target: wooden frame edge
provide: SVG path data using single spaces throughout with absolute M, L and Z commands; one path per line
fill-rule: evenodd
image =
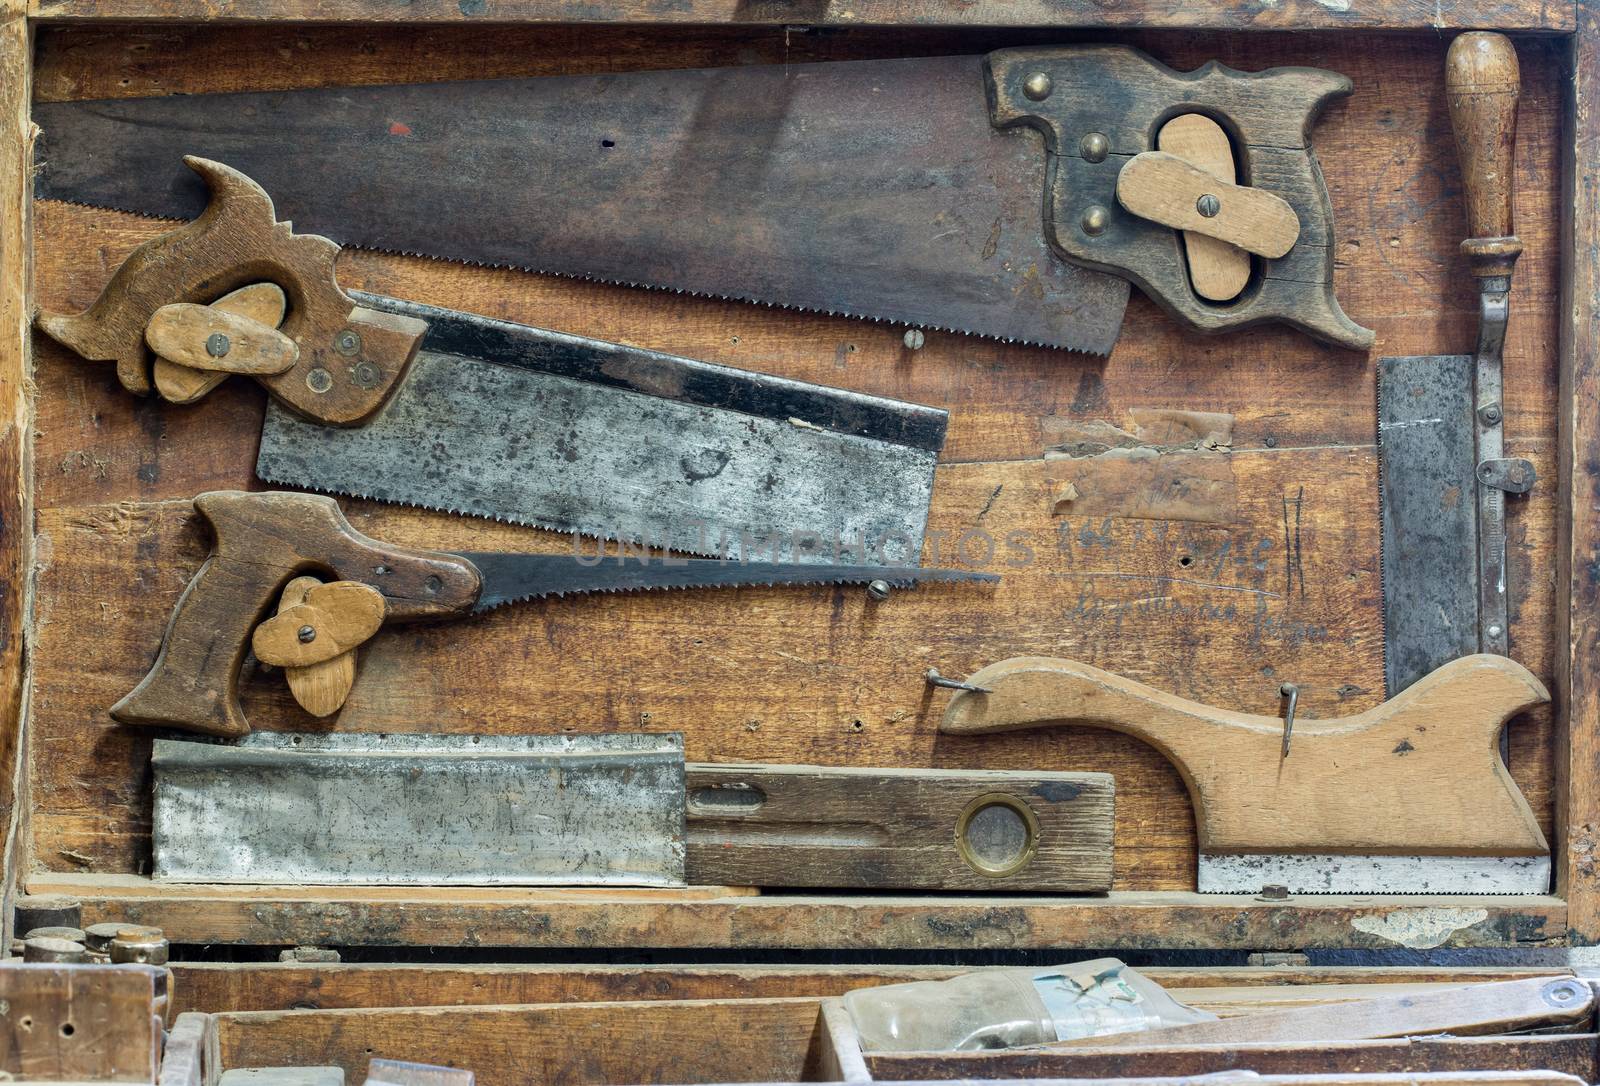
M 1491 29 L 1515 32 L 1567 33 L 1576 25 L 1573 6 L 1532 1 L 1462 0 L 1438 3 L 1403 0 L 1356 0 L 1342 5 L 1311 0 L 1200 0 L 1143 0 L 1109 5 L 1092 0 L 982 0 L 961 4 L 938 0 L 699 0 L 663 5 L 642 0 L 605 0 L 576 7 L 562 0 L 422 0 L 400 6 L 368 0 L 85 0 L 29 0 L 30 15 L 40 22 L 247 23 L 278 22 L 337 23 L 616 23 L 667 25 L 853 27 L 884 26 L 1134 28 L 1241 30 L 1406 29 L 1435 30 Z
M 33 537 L 31 439 L 32 198 L 32 149 L 35 135 L 31 115 L 33 28 L 26 0 L 0 1 L 0 821 L 4 826 L 3 851 L 0 855 L 0 938 L 10 941 L 13 900 L 27 853 L 28 792 L 26 735 L 28 642 L 31 632 Z
M 1562 232 L 1564 258 L 1561 291 L 1558 496 L 1565 506 L 1557 566 L 1557 742 L 1567 757 L 1557 759 L 1556 893 L 1567 900 L 1569 937 L 1572 946 L 1600 945 L 1600 867 L 1594 855 L 1600 839 L 1600 683 L 1595 657 L 1600 648 L 1600 433 L 1600 219 L 1600 181 L 1592 172 L 1593 149 L 1600 133 L 1600 2 L 1579 0 L 1577 25 L 1571 43 L 1563 170 L 1567 197 Z

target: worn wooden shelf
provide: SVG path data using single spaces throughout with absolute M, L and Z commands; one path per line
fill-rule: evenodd
M 1591 498 L 1600 471 L 1599 188 L 1589 179 L 1600 4 L 1141 0 L 1137 3 L 886 0 L 837 3 L 424 0 L 402 5 L 363 0 L 0 0 L 0 423 L 0 717 L 1 808 L 8 814 L 5 890 L 80 896 L 86 919 L 158 923 L 178 943 L 745 949 L 1525 947 L 1600 943 L 1600 687 L 1593 681 L 1600 627 L 1600 515 Z M 463 629 L 375 640 L 339 727 L 352 730 L 684 730 L 690 758 L 824 764 L 1106 770 L 1119 778 L 1115 893 L 1094 898 L 754 894 L 713 888 L 652 893 L 178 886 L 147 880 L 149 734 L 111 724 L 104 709 L 139 679 L 173 600 L 205 552 L 186 500 L 206 488 L 255 486 L 244 441 L 263 409 L 259 393 L 227 386 L 190 411 L 130 402 L 109 376 L 28 335 L 31 308 L 85 306 L 112 266 L 163 223 L 29 199 L 29 100 L 942 53 L 1084 37 L 1130 42 L 1181 68 L 1215 57 L 1241 70 L 1305 63 L 1347 71 L 1358 86 L 1313 132 L 1339 226 L 1338 293 L 1351 314 L 1380 333 L 1372 357 L 1330 350 L 1272 328 L 1212 339 L 1187 335 L 1136 298 L 1115 353 L 1103 360 L 937 335 L 911 359 L 894 328 L 366 252 L 344 259 L 348 285 L 954 410 L 929 526 L 946 535 L 1000 519 L 1043 541 L 1041 562 L 982 598 L 938 588 L 902 595 L 872 623 L 852 601 L 816 592 L 544 603 L 494 614 Z M 1519 229 L 1529 249 L 1518 269 L 1506 363 L 1511 445 L 1549 480 L 1515 513 L 1512 565 L 1520 597 L 1513 655 L 1552 682 L 1557 707 L 1526 715 L 1511 731 L 1511 769 L 1556 851 L 1559 885 L 1546 897 L 1298 897 L 1283 901 L 1195 895 L 1193 823 L 1178 775 L 1154 750 L 1091 730 L 955 741 L 934 732 L 940 702 L 920 682 L 930 664 L 953 675 L 1018 652 L 1073 655 L 1202 702 L 1271 713 L 1282 677 L 1300 681 L 1308 717 L 1360 711 L 1382 697 L 1372 376 L 1375 356 L 1459 350 L 1471 341 L 1476 310 L 1455 251 L 1462 221 L 1439 74 L 1450 29 L 1523 30 L 1523 126 L 1517 161 Z M 1130 410 L 1176 406 L 1233 413 L 1238 523 L 1230 528 L 1053 517 L 1042 497 L 1041 428 L 1048 419 L 1124 419 Z M 361 530 L 403 543 L 473 549 L 561 545 L 534 532 L 348 502 Z M 285 731 L 308 726 L 279 687 L 258 681 L 245 692 L 251 715 Z M 1303 554 L 1281 527 L 1292 508 L 1305 516 Z
M 1179 892 L 1119 892 L 1089 897 L 741 893 L 720 889 L 551 891 L 522 888 L 351 888 L 173 884 L 127 875 L 86 876 L 36 875 L 26 883 L 29 894 L 70 896 L 84 902 L 84 923 L 123 920 L 160 926 L 174 942 L 200 944 L 335 945 L 411 944 L 424 946 L 637 948 L 992 949 L 1185 949 L 1201 946 L 1241 949 L 1500 947 L 1542 947 L 1564 943 L 1567 927 L 1565 903 L 1553 897 L 1390 896 L 1384 897 L 1302 896 L 1284 900 Z
M 32 0 L 29 15 L 40 21 L 348 23 L 583 23 L 830 27 L 897 26 L 1267 29 L 1488 29 L 1563 32 L 1574 28 L 1574 5 L 1526 0 L 1356 0 L 1347 4 L 1324 0 L 1140 0 L 1111 4 L 1082 0 L 986 0 L 960 4 L 937 0 L 742 0 L 606 0 L 578 5 L 562 0 L 425 0 L 396 4 L 357 0 L 120 0 Z

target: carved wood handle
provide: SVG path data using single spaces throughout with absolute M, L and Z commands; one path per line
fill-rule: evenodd
M 213 526 L 215 549 L 179 598 L 153 667 L 136 688 L 113 707 L 110 715 L 124 723 L 175 728 L 226 737 L 243 736 L 251 730 L 238 699 L 238 678 L 254 628 L 277 603 L 282 589 L 295 576 L 313 571 L 372 586 L 384 595 L 384 622 L 431 621 L 463 615 L 475 604 L 482 584 L 470 561 L 453 555 L 393 546 L 356 533 L 329 496 L 287 493 L 210 492 L 194 499 L 195 508 Z
M 1508 275 L 1523 246 L 1515 235 L 1513 220 L 1514 152 L 1520 73 L 1515 49 L 1504 35 L 1488 32 L 1467 32 L 1455 38 L 1448 51 L 1446 65 L 1446 89 L 1465 193 L 1469 237 L 1462 245 L 1478 276 Z
M 146 326 L 158 310 L 173 303 L 207 304 L 246 284 L 271 281 L 287 293 L 290 309 L 281 330 L 299 347 L 299 358 L 287 370 L 258 378 L 271 394 L 297 413 L 329 425 L 356 425 L 380 407 L 404 375 L 427 328 L 423 321 L 361 308 L 339 287 L 333 272 L 339 246 L 323 236 L 294 234 L 289 223 L 277 223 L 271 199 L 252 179 L 220 163 L 191 156 L 184 161 L 207 181 L 212 200 L 198 219 L 139 246 L 117 270 L 95 303 L 81 314 L 40 313 L 35 322 L 42 331 L 90 361 L 115 361 L 122 386 L 138 395 L 150 394 L 152 357 L 145 341 Z
M 1121 731 L 1148 742 L 1174 763 L 1189 789 L 1202 851 L 1540 855 L 1549 851 L 1536 819 L 1498 756 L 1498 731 L 1513 714 L 1550 699 L 1542 683 L 1522 666 L 1502 656 L 1472 655 L 1446 664 L 1374 710 L 1338 719 L 1296 719 L 1290 756 L 1282 755 L 1283 721 L 1275 717 L 1231 712 L 1192 702 L 1080 662 L 1042 657 L 1019 657 L 988 666 L 967 679 L 988 692 L 963 691 L 951 699 L 939 728 L 945 734 L 969 735 L 1051 725 L 1079 725 Z

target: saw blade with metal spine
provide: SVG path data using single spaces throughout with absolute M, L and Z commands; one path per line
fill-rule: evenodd
M 497 265 L 961 332 L 1106 355 L 1116 340 L 1130 288 L 1124 279 L 1072 265 L 1054 256 L 1043 231 L 1047 152 L 1036 132 L 995 130 L 988 114 L 982 56 L 964 56 L 379 86 L 37 104 L 36 196 L 171 218 L 193 218 L 206 207 L 205 186 L 181 164 L 185 154 L 223 161 L 253 177 L 272 194 L 281 218 L 345 245 Z
M 256 471 L 264 481 L 714 556 L 762 556 L 795 562 L 916 562 L 920 555 L 936 461 L 944 440 L 946 412 L 359 292 L 352 295 L 365 307 L 423 319 L 429 329 L 407 377 L 387 404 L 360 428 L 329 427 L 301 418 L 273 402 L 266 413 Z

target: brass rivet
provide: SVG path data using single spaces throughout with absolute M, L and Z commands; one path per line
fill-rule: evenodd
M 1207 218 L 1215 217 L 1220 212 L 1220 199 L 1214 194 L 1207 193 L 1200 196 L 1196 202 L 1196 208 L 1199 214 Z
M 341 354 L 347 356 L 353 356 L 361 351 L 362 343 L 361 336 L 351 329 L 347 328 L 337 333 L 334 338 L 334 347 Z
M 381 380 L 381 372 L 375 364 L 367 360 L 363 360 L 354 367 L 353 374 L 354 381 L 359 387 L 369 390 L 377 387 Z
M 206 351 L 210 356 L 219 358 L 227 355 L 231 348 L 230 340 L 226 335 L 220 332 L 215 332 L 208 336 L 205 342 Z
M 1053 89 L 1053 82 L 1050 76 L 1043 72 L 1033 72 L 1026 77 L 1023 83 L 1023 90 L 1026 97 L 1034 101 L 1042 101 L 1050 95 Z
M 1084 135 L 1080 141 L 1080 153 L 1086 162 L 1095 163 L 1102 162 L 1107 156 L 1109 152 L 1109 140 L 1104 134 L 1097 132 L 1092 132 Z
M 306 385 L 312 392 L 320 394 L 330 391 L 333 384 L 331 374 L 325 369 L 321 367 L 314 367 L 306 373 Z
M 1092 205 L 1084 211 L 1081 222 L 1081 226 L 1084 233 L 1090 236 L 1097 236 L 1103 233 L 1109 224 L 1110 215 L 1106 208 L 1100 205 Z
M 878 579 L 870 582 L 866 590 L 869 597 L 874 600 L 879 601 L 886 600 L 891 595 L 892 587 L 887 580 Z
M 302 643 L 310 643 L 314 641 L 316 637 L 316 631 L 314 627 L 310 625 L 303 625 L 297 632 L 298 640 Z

